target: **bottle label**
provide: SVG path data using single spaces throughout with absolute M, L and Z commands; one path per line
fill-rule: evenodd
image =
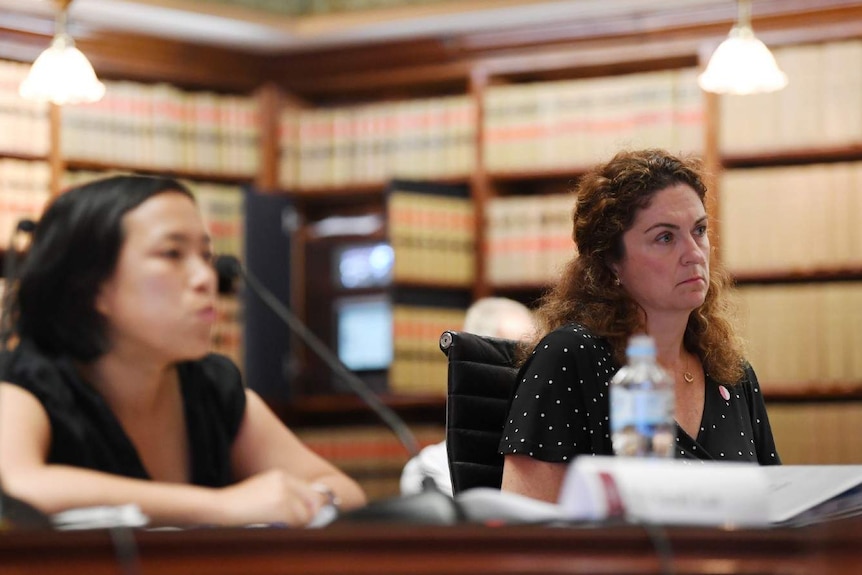
M 675 438 L 675 428 L 673 416 L 673 390 L 626 388 L 622 386 L 616 386 L 611 388 L 611 420 L 612 440 L 614 451 L 617 455 L 646 456 L 653 455 L 662 457 L 671 455 Z

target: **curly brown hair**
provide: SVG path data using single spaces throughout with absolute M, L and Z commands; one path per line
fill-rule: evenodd
M 646 208 L 656 193 L 676 184 L 684 184 L 692 188 L 705 205 L 707 191 L 700 161 L 692 157 L 679 157 L 658 149 L 619 152 L 609 162 L 595 167 L 580 178 L 575 191 L 577 196 L 573 214 L 573 236 L 578 253 L 567 263 L 558 282 L 543 295 L 536 313 L 539 329 L 535 345 L 542 336 L 568 323 L 578 322 L 608 341 L 612 347 L 616 361 L 623 365 L 628 336 L 645 330 L 643 311 L 619 284 L 609 264 L 620 261 L 624 255 L 623 234 L 630 229 L 639 210 Z M 732 279 L 720 263 L 714 260 L 710 262 L 709 287 L 704 303 L 691 313 L 684 337 L 684 347 L 699 357 L 708 373 L 719 381 L 730 383 L 738 382 L 744 374 L 744 343 L 734 328 L 734 309 L 726 293 L 732 286 Z

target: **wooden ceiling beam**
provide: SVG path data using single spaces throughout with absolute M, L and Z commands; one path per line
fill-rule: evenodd
M 514 29 L 380 43 L 269 56 L 172 40 L 126 34 L 92 32 L 77 39 L 78 46 L 89 57 L 99 75 L 104 78 L 170 82 L 183 87 L 247 93 L 270 81 L 301 98 L 312 101 L 376 97 L 382 92 L 405 92 L 464 91 L 473 67 L 480 65 L 499 74 L 528 75 L 537 71 L 549 77 L 556 70 L 590 74 L 590 66 L 598 69 L 632 58 L 634 63 L 655 62 L 656 66 L 695 62 L 705 47 L 715 46 L 727 33 L 735 18 L 734 6 L 720 8 L 710 5 L 669 12 L 622 15 L 585 21 L 529 26 Z M 839 37 L 862 37 L 862 1 L 838 0 L 756 0 L 752 15 L 756 34 L 769 44 L 820 40 Z M 0 18 L 0 58 L 30 62 L 49 44 L 50 35 L 13 29 Z
M 628 61 L 643 68 L 644 63 L 654 62 L 656 66 L 694 65 L 726 36 L 735 20 L 736 13 L 731 4 L 730 9 L 700 8 L 690 12 L 678 11 L 641 18 L 632 15 L 588 22 L 573 22 L 486 33 L 465 34 L 437 40 L 407 41 L 273 57 L 269 62 L 270 76 L 282 86 L 309 99 L 341 96 L 354 88 L 359 93 L 423 83 L 431 85 L 438 79 L 450 85 L 468 81 L 469 69 L 480 63 L 494 73 L 514 75 L 540 73 L 549 78 L 556 70 L 570 75 L 576 68 L 581 75 L 606 74 L 614 62 L 622 73 L 626 68 L 618 63 Z M 845 0 L 822 0 L 814 7 L 809 0 L 758 0 L 754 18 L 755 33 L 769 43 L 813 42 L 844 37 L 862 37 L 862 2 Z
M 83 38 L 76 39 L 76 45 L 89 59 L 99 77 L 105 79 L 120 79 L 146 82 L 165 81 L 190 89 L 208 89 L 230 92 L 251 92 L 266 81 L 266 59 L 256 54 L 138 35 L 106 33 L 92 33 Z M 31 62 L 50 44 L 51 36 L 0 28 L 0 58 L 14 61 Z
M 228 91 L 251 92 L 264 83 L 265 61 L 258 55 L 220 48 L 142 36 L 111 34 L 99 34 L 77 42 L 78 47 L 89 57 L 98 74 L 108 77 L 146 81 L 160 80 L 188 88 L 205 88 Z

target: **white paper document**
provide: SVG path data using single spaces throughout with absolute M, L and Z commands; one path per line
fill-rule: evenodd
M 469 521 L 484 523 L 551 523 L 566 520 L 559 505 L 535 499 L 518 494 L 485 487 L 479 487 L 465 490 L 454 498 Z
M 50 518 L 55 529 L 64 530 L 105 529 L 117 527 L 128 527 L 133 528 L 146 526 L 150 520 L 143 514 L 138 506 L 133 504 L 116 506 L 97 506 L 72 509 L 55 514 Z
M 474 488 L 457 495 L 456 499 L 469 520 L 487 523 L 561 523 L 612 520 L 616 519 L 637 523 L 731 527 L 799 526 L 854 515 L 862 514 L 862 465 L 805 465 L 759 466 L 754 464 L 645 459 L 617 457 L 581 457 L 569 466 L 561 491 L 559 503 L 553 504 L 490 488 Z
M 862 513 L 862 465 L 784 465 L 761 468 L 769 480 L 770 521 L 777 524 L 784 523 L 799 525 L 854 515 Z

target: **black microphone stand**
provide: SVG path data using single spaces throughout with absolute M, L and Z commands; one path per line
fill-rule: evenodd
M 242 277 L 246 285 L 316 354 L 349 386 L 396 435 L 411 457 L 417 456 L 420 450 L 418 443 L 409 426 L 370 389 L 365 382 L 349 370 L 327 346 L 303 324 L 301 320 L 233 256 L 220 256 L 216 261 L 216 268 L 220 279 Z M 382 521 L 448 525 L 462 521 L 465 515 L 455 500 L 439 490 L 432 478 L 425 477 L 422 484 L 424 489 L 418 494 L 379 500 L 353 511 L 340 514 L 337 521 L 354 522 Z

